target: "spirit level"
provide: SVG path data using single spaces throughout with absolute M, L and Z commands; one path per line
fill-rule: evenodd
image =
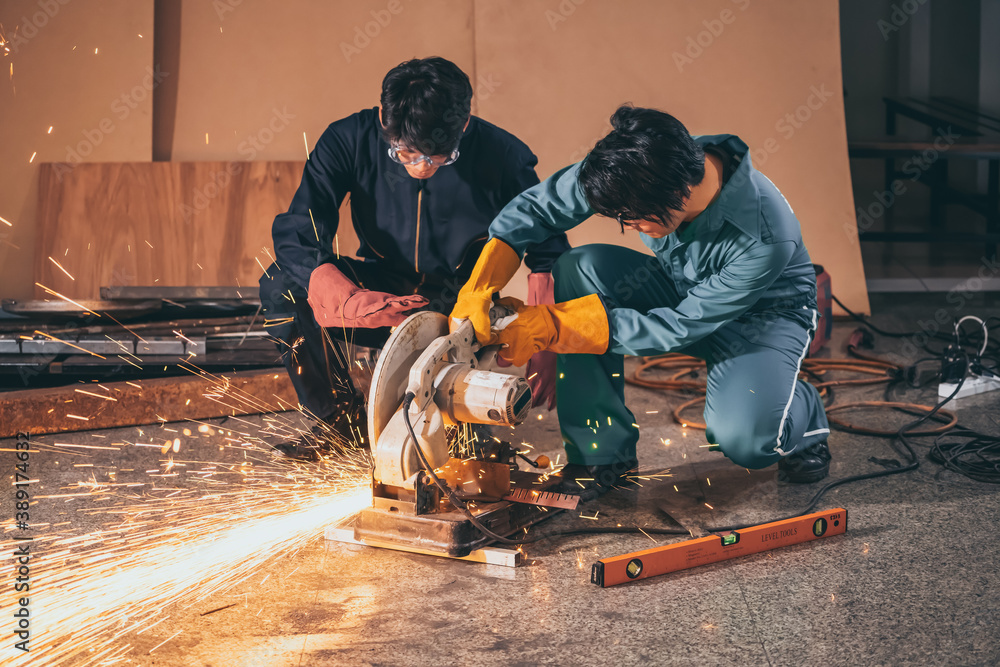
M 841 507 L 794 518 L 764 524 L 726 533 L 713 535 L 600 560 L 593 564 L 591 582 L 600 586 L 607 587 L 760 552 L 844 533 L 847 528 L 847 511 Z
M 538 491 L 526 488 L 515 488 L 502 499 L 515 502 L 531 504 L 547 507 L 573 510 L 577 508 L 580 498 L 574 495 L 543 491 Z

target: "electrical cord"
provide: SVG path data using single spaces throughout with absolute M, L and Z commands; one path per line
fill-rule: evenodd
M 850 476 L 830 482 L 817 491 L 803 510 L 764 522 L 768 523 L 790 519 L 808 514 L 815 510 L 820 501 L 830 490 L 853 482 L 891 476 L 915 470 L 920 466 L 919 458 L 905 435 L 912 430 L 935 416 L 947 402 L 957 394 L 965 380 L 964 376 L 951 394 L 931 408 L 925 408 L 928 412 L 916 420 L 904 425 L 893 434 L 903 446 L 907 463 L 899 467 Z M 632 527 L 598 528 L 579 528 L 540 534 L 522 542 L 586 534 L 636 534 L 643 533 L 665 535 L 690 535 L 688 531 L 684 530 L 646 527 Z M 761 523 L 757 523 L 705 528 L 709 533 L 716 533 L 746 529 Z M 1000 453 L 1000 442 L 998 442 L 998 453 Z M 1000 467 L 1000 458 L 996 463 Z
M 983 483 L 1000 484 L 1000 438 L 988 435 L 963 427 L 959 427 L 936 438 L 928 454 L 931 460 L 947 469 Z
M 914 338 L 920 336 L 925 336 L 929 339 L 952 341 L 951 335 L 938 331 L 931 332 L 926 330 L 918 331 L 894 332 L 885 331 L 869 322 L 864 316 L 854 313 L 842 302 L 835 295 L 831 295 L 833 300 L 853 319 L 874 332 L 887 337 L 898 338 Z M 978 318 L 972 318 L 981 322 L 984 333 L 983 352 L 990 349 L 1000 353 L 1000 347 L 994 339 L 993 345 L 988 345 L 988 337 L 989 331 L 996 327 L 1000 326 L 1000 318 L 992 316 L 984 321 Z M 943 350 L 931 350 L 925 342 L 924 349 L 939 357 Z M 955 334 L 960 345 L 961 343 L 958 326 L 956 323 Z M 990 324 L 992 320 L 997 320 L 997 325 Z M 975 339 L 969 342 L 975 344 Z
M 435 485 L 444 496 L 448 498 L 452 505 L 463 513 L 470 522 L 487 537 L 503 544 L 515 546 L 523 544 L 525 540 L 514 540 L 494 533 L 478 520 L 468 508 L 467 503 L 458 497 L 453 490 L 444 483 L 436 474 L 424 455 L 422 451 L 410 420 L 409 410 L 415 397 L 412 392 L 405 392 L 402 407 L 404 422 L 409 435 L 412 440 L 414 449 L 421 465 L 428 474 Z
M 934 358 L 924 358 L 905 368 L 874 356 L 862 353 L 854 346 L 849 346 L 847 350 L 858 359 L 805 359 L 801 371 L 815 380 L 813 384 L 826 399 L 834 387 L 888 383 L 917 375 L 914 367 Z M 705 368 L 705 362 L 696 358 L 675 354 L 642 359 L 634 374 L 626 379 L 629 384 L 664 390 L 692 390 L 700 394 L 676 406 L 673 411 L 673 420 L 686 427 L 704 430 L 706 425 L 696 419 L 684 417 L 683 412 L 693 406 L 704 402 L 705 382 L 680 379 Z M 830 401 L 825 404 L 828 413 L 848 409 L 875 407 L 885 407 L 908 411 L 928 411 L 933 408 L 917 404 L 894 402 L 860 402 L 835 405 Z M 895 436 L 896 430 L 861 429 L 845 421 L 834 418 L 829 420 L 849 430 L 870 435 Z M 870 378 L 839 380 L 824 380 L 823 375 L 831 371 L 848 371 L 875 376 Z M 928 435 L 943 432 L 957 423 L 957 417 L 945 410 L 948 417 L 944 425 L 929 431 L 923 431 L 914 435 Z M 654 368 L 674 371 L 665 379 L 655 379 L 648 376 L 648 372 Z
M 827 412 L 866 407 L 888 407 L 912 414 L 922 412 L 921 416 L 893 431 L 862 427 L 836 419 L 829 419 L 843 430 L 856 433 L 891 438 L 894 447 L 906 461 L 900 466 L 846 477 L 827 483 L 814 494 L 805 508 L 800 511 L 767 521 L 772 522 L 799 517 L 811 513 L 827 493 L 835 488 L 854 482 L 891 476 L 916 470 L 921 464 L 909 438 L 938 434 L 927 457 L 934 462 L 977 481 L 1000 484 L 1000 438 L 983 434 L 957 425 L 957 416 L 942 408 L 958 394 L 968 377 L 969 357 L 960 346 L 960 324 L 969 318 L 980 322 L 983 330 L 983 343 L 977 359 L 981 359 L 989 344 L 990 320 L 966 317 L 955 324 L 955 334 L 966 370 L 950 395 L 931 407 L 916 404 L 885 401 L 866 401 L 827 406 Z M 906 368 L 861 352 L 852 343 L 847 350 L 858 359 L 806 360 L 802 371 L 820 382 L 814 383 L 821 392 L 832 392 L 834 386 L 887 383 L 886 394 L 894 384 L 903 381 L 915 388 L 916 366 L 935 358 L 922 358 Z M 409 409 L 415 396 L 408 391 L 403 400 L 404 422 L 420 462 L 439 491 L 487 537 L 502 544 L 517 546 L 556 538 L 596 534 L 621 534 L 690 535 L 689 531 L 682 529 L 649 527 L 585 527 L 535 533 L 516 540 L 496 534 L 480 522 L 461 499 L 435 474 L 417 443 L 417 439 L 409 417 Z M 705 385 L 699 381 L 682 379 L 705 367 L 704 361 L 680 355 L 668 355 L 643 361 L 628 382 L 649 388 L 705 392 Z M 869 379 L 822 381 L 822 375 L 831 370 L 845 370 L 883 376 Z M 703 394 L 683 403 L 674 410 L 674 420 L 684 425 L 704 429 L 704 425 L 684 420 L 679 416 L 684 408 L 705 400 Z M 893 337 L 906 337 L 914 334 L 885 332 L 851 312 L 834 296 L 834 300 L 850 315 L 878 334 Z M 655 366 L 676 371 L 666 380 L 655 380 L 642 376 L 643 372 Z M 710 534 L 746 529 L 760 523 L 705 528 Z M 938 426 L 917 431 L 913 430 L 930 420 L 937 422 Z M 965 438 L 967 441 L 954 441 L 947 438 Z

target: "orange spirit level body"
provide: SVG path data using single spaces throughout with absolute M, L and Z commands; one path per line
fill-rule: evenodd
M 721 534 L 713 535 L 600 560 L 593 564 L 591 582 L 606 587 L 629 582 L 799 543 L 845 533 L 847 529 L 847 511 L 841 507 Z

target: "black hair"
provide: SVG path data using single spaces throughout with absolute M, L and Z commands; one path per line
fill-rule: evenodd
M 381 103 L 381 118 L 383 134 L 387 141 L 401 143 L 407 147 L 427 155 L 448 155 L 457 148 L 470 113 L 473 90 L 468 76 L 454 63 L 439 57 L 407 60 L 389 71 L 382 82 Z
M 659 110 L 622 105 L 611 117 L 612 131 L 598 142 L 585 159 L 579 174 L 579 183 L 590 206 L 597 213 L 612 218 L 619 216 L 625 220 L 648 220 L 668 224 L 671 211 L 682 211 L 684 198 L 689 197 L 692 187 L 701 183 L 705 172 L 703 149 L 694 141 L 683 124 L 672 116 Z

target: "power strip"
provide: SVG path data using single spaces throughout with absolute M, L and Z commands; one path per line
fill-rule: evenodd
M 963 383 L 961 388 L 953 398 L 958 399 L 973 395 L 989 392 L 995 390 L 1000 390 L 1000 377 L 970 374 Z M 939 383 L 939 398 L 947 398 L 953 393 L 958 385 L 958 383 Z

